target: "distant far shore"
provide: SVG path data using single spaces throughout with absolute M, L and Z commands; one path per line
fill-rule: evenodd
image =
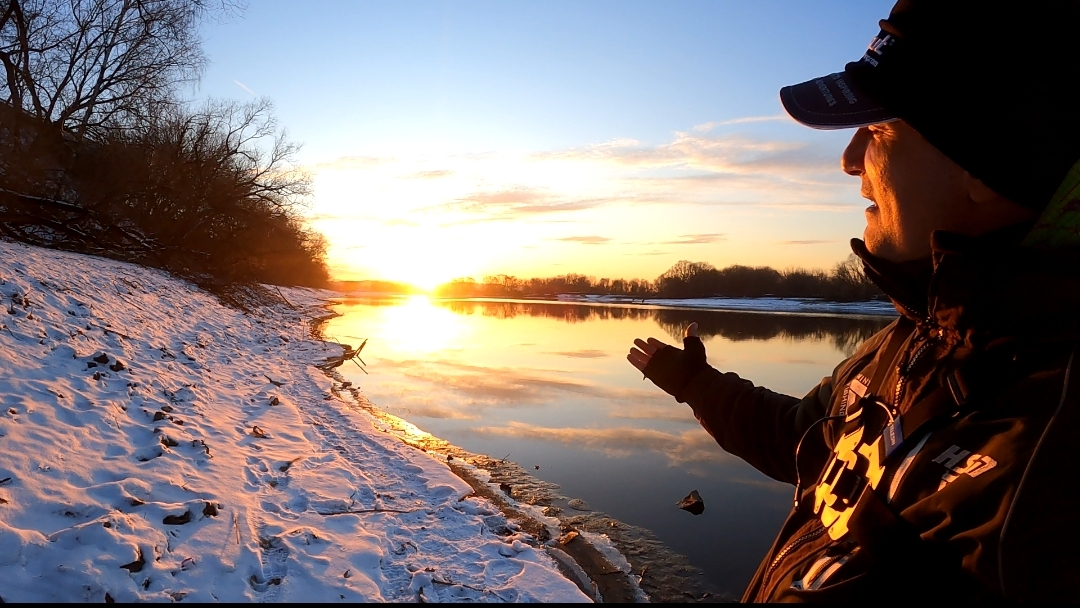
M 553 302 L 571 304 L 627 305 L 710 310 L 792 314 L 896 316 L 897 311 L 890 301 L 877 299 L 846 302 L 831 301 L 819 298 L 792 298 L 770 297 L 742 298 L 724 297 L 684 298 L 634 297 L 618 295 L 571 294 L 550 294 L 546 295 L 511 297 L 432 297 L 440 300 L 483 301 Z M 364 291 L 341 292 L 347 297 L 406 297 L 418 295 L 414 293 L 395 293 Z

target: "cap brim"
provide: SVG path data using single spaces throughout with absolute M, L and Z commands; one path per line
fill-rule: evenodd
M 875 100 L 847 72 L 839 72 L 794 85 L 782 88 L 780 94 L 782 104 L 791 117 L 800 123 L 816 129 L 840 129 L 860 127 L 897 120 L 897 116 Z

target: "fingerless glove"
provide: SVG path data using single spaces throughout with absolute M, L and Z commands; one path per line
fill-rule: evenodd
M 692 336 L 684 338 L 684 350 L 671 346 L 665 346 L 654 353 L 643 371 L 644 375 L 660 388 L 672 396 L 680 403 L 685 403 L 683 392 L 690 380 L 701 371 L 709 367 L 706 361 L 706 352 L 703 343 L 699 337 Z

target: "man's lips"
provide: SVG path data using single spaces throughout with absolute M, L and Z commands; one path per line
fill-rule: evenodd
M 864 180 L 861 185 L 860 192 L 860 196 L 870 201 L 873 204 L 871 205 L 876 207 L 876 202 L 873 196 L 873 190 L 869 183 Z
M 873 210 L 877 210 L 877 205 L 876 201 L 872 198 L 871 193 L 866 190 L 862 190 L 860 193 L 861 196 L 869 201 L 870 201 L 871 205 L 867 209 L 867 211 Z

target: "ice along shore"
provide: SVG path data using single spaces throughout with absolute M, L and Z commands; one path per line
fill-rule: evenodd
M 328 292 L 284 290 L 285 302 L 241 312 L 191 285 L 154 270 L 109 260 L 0 242 L 0 578 L 0 599 L 10 601 L 590 601 L 599 591 L 564 576 L 575 567 L 559 563 L 559 543 L 543 539 L 552 524 L 538 509 L 519 518 L 485 494 L 480 472 L 473 472 L 472 486 L 452 471 L 444 452 L 435 456 L 410 444 L 317 365 L 342 354 L 341 346 L 316 340 L 307 322 L 322 313 Z M 471 465 L 459 462 L 463 476 Z

